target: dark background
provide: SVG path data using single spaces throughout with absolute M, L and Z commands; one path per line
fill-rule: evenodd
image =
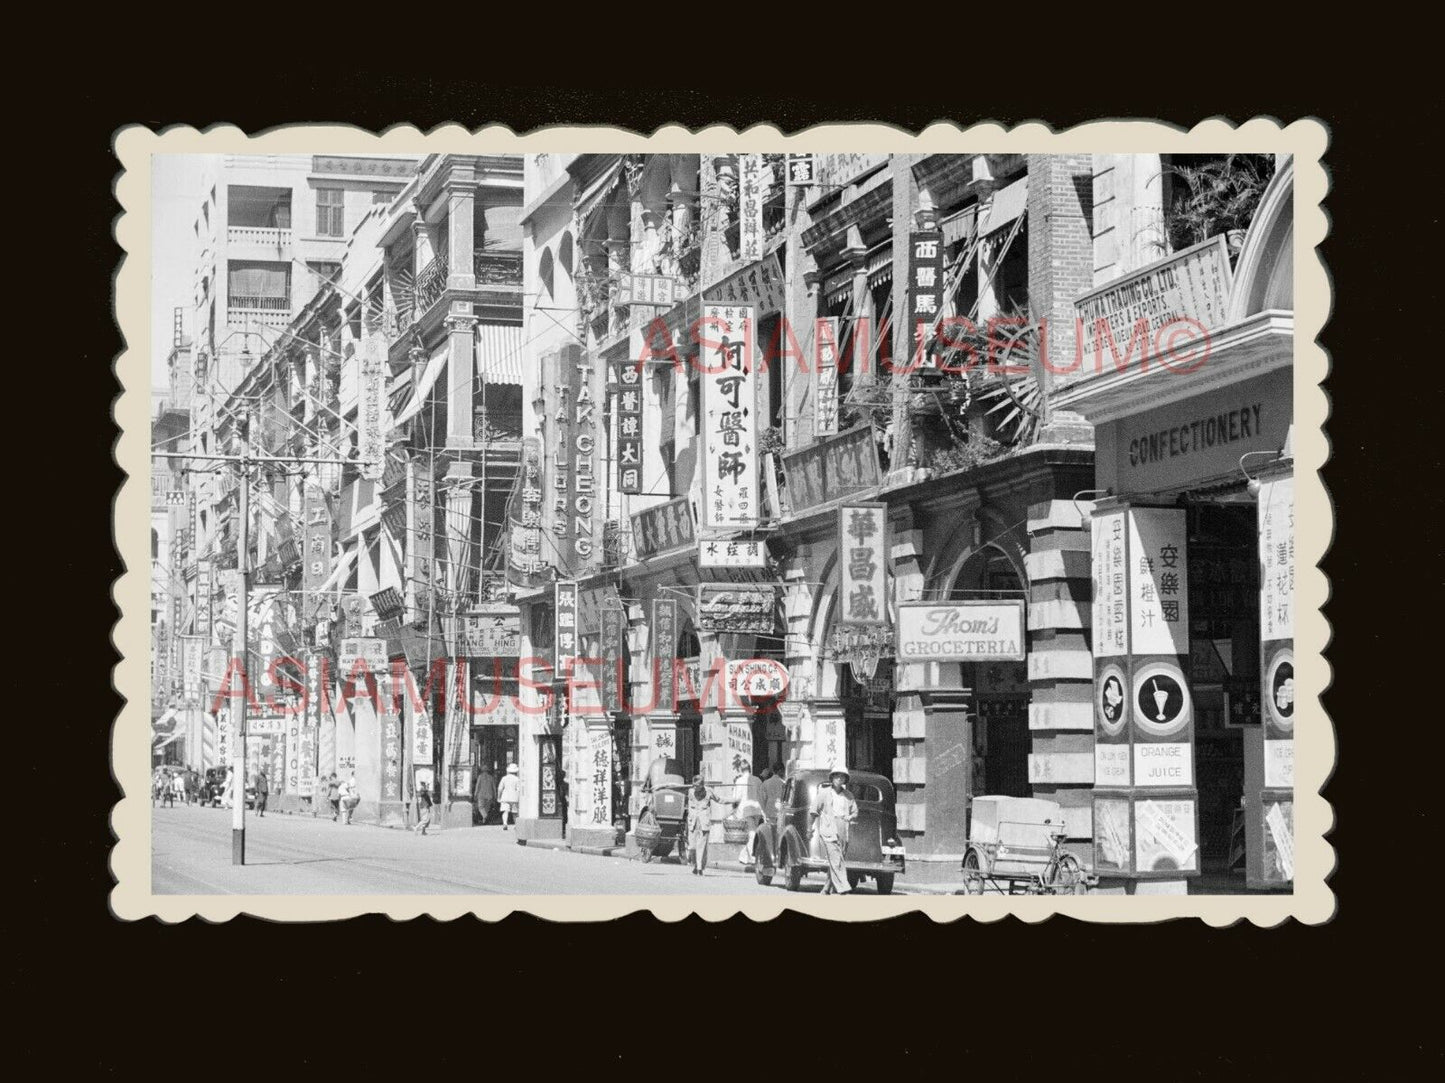
M 1341 79 L 1266 86 L 1247 78 L 1089 80 L 1113 99 L 1000 71 L 993 80 L 945 72 L 936 84 L 882 61 L 880 79 L 838 77 L 864 69 L 835 47 L 762 80 L 717 77 L 733 94 L 673 86 L 679 69 L 722 75 L 690 35 L 658 55 L 639 85 L 616 86 L 621 60 L 588 66 L 602 91 L 524 81 L 490 86 L 309 65 L 305 49 L 278 49 L 264 79 L 217 77 L 241 58 L 158 53 L 142 77 L 93 66 L 68 86 L 62 137 L 20 160 L 55 163 L 31 176 L 16 211 L 43 230 L 38 256 L 52 286 L 31 299 L 59 305 L 51 322 L 25 308 L 29 326 L 52 330 L 15 359 L 40 376 L 42 401 L 65 407 L 44 422 L 61 455 L 16 463 L 12 479 L 53 479 L 61 507 L 24 515 L 37 529 L 43 596 L 25 609 L 53 623 L 11 658 L 57 701 L 29 714 L 44 740 L 10 744 L 37 796 L 10 818 L 21 858 L 12 881 L 27 899 L 11 983 L 37 1018 L 59 1019 L 72 1040 L 27 1030 L 23 1049 L 95 1070 L 127 1063 L 167 1074 L 240 1070 L 370 1078 L 387 1052 L 431 1079 L 449 1054 L 477 1076 L 502 1069 L 552 1076 L 565 1050 L 633 1072 L 775 1076 L 877 1073 L 853 1061 L 889 1053 L 881 1072 L 914 1076 L 932 1055 L 947 1072 L 968 1075 L 978 1054 L 1010 1057 L 1052 1077 L 1096 1064 L 1178 1080 L 1211 1069 L 1236 1074 L 1314 1059 L 1353 1079 L 1343 1055 L 1362 1042 L 1374 1067 L 1440 1050 L 1435 1028 L 1421 1025 L 1433 970 L 1422 949 L 1438 939 L 1425 909 L 1440 848 L 1432 805 L 1438 759 L 1424 754 L 1442 715 L 1432 675 L 1439 574 L 1439 450 L 1429 434 L 1439 403 L 1434 336 L 1413 334 L 1411 317 L 1439 311 L 1435 274 L 1412 268 L 1438 219 L 1434 195 L 1405 199 L 1393 177 L 1423 150 L 1393 102 L 1387 123 Z M 920 914 L 868 926 L 802 918 L 664 925 L 643 914 L 608 924 L 554 926 L 520 914 L 502 923 L 366 920 L 326 924 L 120 922 L 109 913 L 109 809 L 120 795 L 108 765 L 113 693 L 111 502 L 122 478 L 110 455 L 118 331 L 112 319 L 114 132 L 124 124 L 208 126 L 220 120 L 254 133 L 299 117 L 379 128 L 403 118 L 420 127 L 501 119 L 518 132 L 556 123 L 617 123 L 648 131 L 662 124 L 771 121 L 787 132 L 828 120 L 882 119 L 916 131 L 952 107 L 960 127 L 984 117 L 1007 124 L 1043 117 L 1057 130 L 1095 117 L 1155 115 L 1186 127 L 1208 116 L 1320 117 L 1330 126 L 1331 234 L 1322 248 L 1337 294 L 1322 342 L 1335 360 L 1327 387 L 1337 408 L 1327 425 L 1335 456 L 1323 474 L 1339 516 L 1330 556 L 1333 685 L 1325 695 L 1342 760 L 1325 793 L 1337 811 L 1336 918 L 1322 927 L 1095 926 L 1071 921 L 936 924 Z M 55 649 L 79 661 L 61 673 L 43 661 Z M 408 52 L 413 31 L 400 21 L 392 49 Z M 953 47 L 927 33 L 913 39 L 943 55 Z M 1413 670 L 1409 691 L 1378 687 Z

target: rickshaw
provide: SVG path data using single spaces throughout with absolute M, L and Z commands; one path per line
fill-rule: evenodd
M 647 863 L 654 857 L 665 858 L 675 845 L 679 862 L 687 863 L 687 838 L 686 825 L 688 785 L 683 775 L 680 761 L 659 756 L 651 766 L 643 788 L 642 807 L 634 833 L 642 860 Z
M 1086 872 L 1077 857 L 1063 849 L 1066 832 L 1060 804 L 1045 799 L 979 795 L 972 800 L 968 843 L 962 860 L 963 888 L 958 894 L 1085 894 L 1098 880 Z

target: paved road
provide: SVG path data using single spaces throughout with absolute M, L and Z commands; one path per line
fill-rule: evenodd
M 517 845 L 515 834 L 493 827 L 445 830 L 422 838 L 404 830 L 340 824 L 296 815 L 247 816 L 247 866 L 231 865 L 231 811 L 186 806 L 153 808 L 152 892 L 156 894 L 680 894 L 738 895 L 775 893 L 783 889 L 758 886 L 749 875 L 711 869 L 700 879 L 673 862 L 645 864 L 619 857 L 607 858 Z

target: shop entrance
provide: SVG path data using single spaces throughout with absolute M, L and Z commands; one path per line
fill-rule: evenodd
M 476 798 L 479 784 L 489 775 L 491 782 L 489 791 L 494 798 L 496 786 L 505 774 L 508 766 L 518 762 L 519 726 L 480 726 L 472 729 L 472 792 L 466 796 Z M 493 800 L 485 820 L 479 808 L 474 811 L 474 823 L 500 823 L 500 815 Z
M 1188 506 L 1188 572 L 1190 639 L 1189 673 L 1195 718 L 1195 769 L 1199 808 L 1201 866 L 1206 873 L 1244 877 L 1244 731 L 1260 724 L 1259 685 L 1258 541 L 1257 510 L 1243 487 L 1238 491 Z

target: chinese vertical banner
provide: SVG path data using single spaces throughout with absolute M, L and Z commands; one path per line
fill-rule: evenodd
M 373 334 L 366 337 L 363 342 L 358 391 L 358 454 L 360 476 L 369 480 L 379 480 L 383 474 L 384 462 L 384 448 L 383 413 L 385 393 L 386 345 L 382 336 Z
M 579 648 L 578 629 L 579 589 L 577 581 L 558 581 L 555 585 L 555 680 L 566 680 L 571 674 Z
M 602 701 L 605 709 L 609 714 L 621 712 L 622 708 L 622 690 L 625 678 L 624 657 L 624 639 L 625 613 L 619 608 L 604 608 L 601 612 L 601 653 L 602 668 L 600 679 L 602 683 Z
M 272 797 L 279 798 L 287 788 L 286 769 L 290 744 L 285 733 L 279 728 L 270 735 L 270 763 L 264 765 L 258 762 L 257 771 L 261 770 L 263 765 L 269 776 L 269 790 Z
M 434 752 L 432 719 L 430 713 L 423 709 L 415 709 L 413 717 L 412 742 L 412 760 L 415 765 L 424 766 L 434 764 Z
M 307 485 L 305 522 L 302 533 L 303 556 L 302 563 L 302 590 L 306 602 L 302 620 L 310 625 L 330 613 L 325 598 L 320 592 L 332 570 L 332 530 L 329 510 L 319 488 Z
M 659 598 L 652 601 L 652 643 L 653 677 L 656 681 L 655 699 L 657 711 L 668 712 L 675 710 L 675 675 L 677 640 L 677 600 L 672 598 Z
M 926 357 L 929 340 L 933 327 L 941 315 L 943 299 L 943 240 L 941 230 L 913 231 L 910 235 L 909 275 L 909 326 L 914 346 L 914 358 L 900 362 L 907 365 Z
M 1199 871 L 1194 763 L 1192 698 L 1184 666 L 1189 650 L 1188 564 L 1186 515 L 1182 509 L 1136 507 L 1100 511 L 1091 518 L 1092 620 L 1096 867 L 1101 873 L 1172 879 Z
M 888 623 L 886 584 L 887 529 L 886 503 L 859 503 L 840 506 L 839 513 L 840 605 L 839 623 L 843 625 L 884 625 Z
M 764 158 L 759 154 L 744 154 L 739 156 L 739 178 L 738 187 L 739 209 L 739 261 L 745 263 L 761 260 L 763 253 Z
M 394 709 L 394 702 L 388 696 L 383 702 L 383 711 L 381 719 L 381 801 L 386 802 L 400 802 L 402 798 L 403 751 L 403 726 L 401 718 Z
M 816 183 L 816 160 L 814 155 L 810 153 L 802 154 L 791 154 L 786 154 L 787 176 L 787 185 L 792 186 L 809 186 Z
M 1260 573 L 1261 701 L 1264 759 L 1264 808 L 1263 871 L 1266 882 L 1285 883 L 1293 879 L 1294 853 L 1293 828 L 1293 720 L 1296 684 L 1293 671 L 1294 549 L 1294 487 L 1292 475 L 1261 482 L 1258 500 L 1258 538 Z
M 641 367 L 633 359 L 624 359 L 616 364 L 617 387 L 618 449 L 618 487 L 620 493 L 635 495 L 643 492 L 642 475 L 643 435 Z
M 703 322 L 706 354 L 701 361 L 703 392 L 703 524 L 713 528 L 756 528 L 758 521 L 755 386 L 753 359 L 753 307 L 746 306 L 703 305 Z
M 839 422 L 838 374 L 840 321 L 834 316 L 815 320 L 815 356 L 816 392 L 814 412 L 814 435 L 818 437 L 837 434 Z

